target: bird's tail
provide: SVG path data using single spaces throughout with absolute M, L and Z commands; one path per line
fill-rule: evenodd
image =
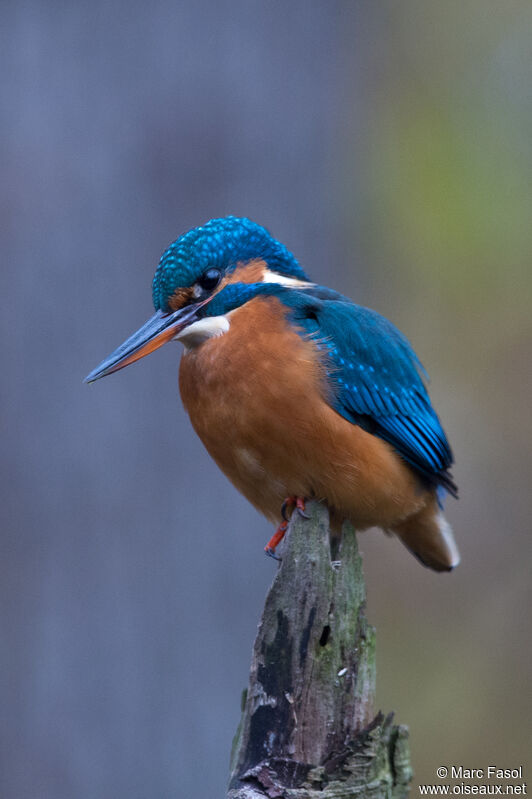
M 396 534 L 407 548 L 419 559 L 422 564 L 436 571 L 451 571 L 460 563 L 460 556 L 451 527 L 445 518 L 435 498 L 420 511 L 394 527 L 392 532 Z

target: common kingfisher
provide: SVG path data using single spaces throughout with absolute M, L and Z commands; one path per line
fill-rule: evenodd
M 431 404 L 423 379 L 427 375 L 407 339 L 393 324 L 373 310 L 357 305 L 337 291 L 312 283 L 292 253 L 261 226 L 248 219 L 230 216 L 212 220 L 180 236 L 162 255 L 153 280 L 155 315 L 86 377 L 89 383 L 131 364 L 172 339 L 184 343 L 179 376 L 180 394 L 193 426 L 211 456 L 234 485 L 263 515 L 276 524 L 284 517 L 265 550 L 272 555 L 286 528 L 286 507 L 291 506 L 304 514 L 305 500 L 316 498 L 328 504 L 333 531 L 346 519 L 359 531 L 375 526 L 396 535 L 423 564 L 439 572 L 453 569 L 460 560 L 450 525 L 442 513 L 443 494 L 458 495 L 449 469 L 454 460 L 444 431 Z

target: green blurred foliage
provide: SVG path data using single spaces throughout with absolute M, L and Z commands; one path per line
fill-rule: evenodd
M 532 641 L 527 613 L 532 601 L 530 576 L 531 532 L 530 476 L 531 472 L 532 322 L 532 6 L 527 2 L 412 3 L 386 3 L 376 15 L 371 63 L 376 83 L 365 130 L 367 160 L 355 164 L 358 189 L 365 200 L 351 215 L 351 236 L 362 243 L 370 274 L 366 300 L 393 318 L 408 333 L 433 376 L 432 395 L 443 416 L 455 452 L 461 501 L 446 505 L 464 556 L 458 571 L 443 581 L 411 570 L 416 592 L 405 590 L 405 572 L 393 578 L 381 563 L 389 543 L 376 536 L 364 538 L 371 618 L 377 625 L 380 705 L 398 709 L 400 720 L 410 723 L 416 782 L 434 782 L 437 765 L 485 766 L 491 764 L 532 767 L 531 676 Z

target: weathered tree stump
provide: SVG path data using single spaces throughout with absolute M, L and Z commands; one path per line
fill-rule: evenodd
M 241 722 L 233 743 L 228 799 L 258 799 L 262 797 L 289 799 L 343 799 L 350 797 L 406 798 L 411 778 L 407 727 L 393 725 L 393 715 L 374 714 L 375 675 L 375 632 L 365 617 L 365 586 L 355 533 L 350 525 L 344 525 L 342 541 L 330 543 L 327 508 L 316 502 L 308 503 L 309 521 L 294 513 L 286 536 L 280 566 L 269 592 L 254 647 L 248 691 L 244 693 Z

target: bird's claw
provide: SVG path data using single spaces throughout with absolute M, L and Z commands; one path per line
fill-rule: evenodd
M 287 515 L 287 508 L 295 503 L 295 498 L 291 497 L 287 497 L 283 502 L 281 508 L 281 513 L 283 520 L 287 522 L 289 521 L 289 517 Z
M 276 554 L 274 549 L 268 546 L 267 545 L 264 549 L 266 555 L 271 558 L 281 563 L 282 559 L 279 555 Z
M 282 504 L 281 511 L 282 518 L 286 521 L 288 521 L 287 510 L 290 507 L 295 506 L 295 510 L 297 511 L 299 516 L 305 519 L 310 519 L 310 516 L 306 513 L 305 500 L 303 497 L 291 496 L 286 498 Z

